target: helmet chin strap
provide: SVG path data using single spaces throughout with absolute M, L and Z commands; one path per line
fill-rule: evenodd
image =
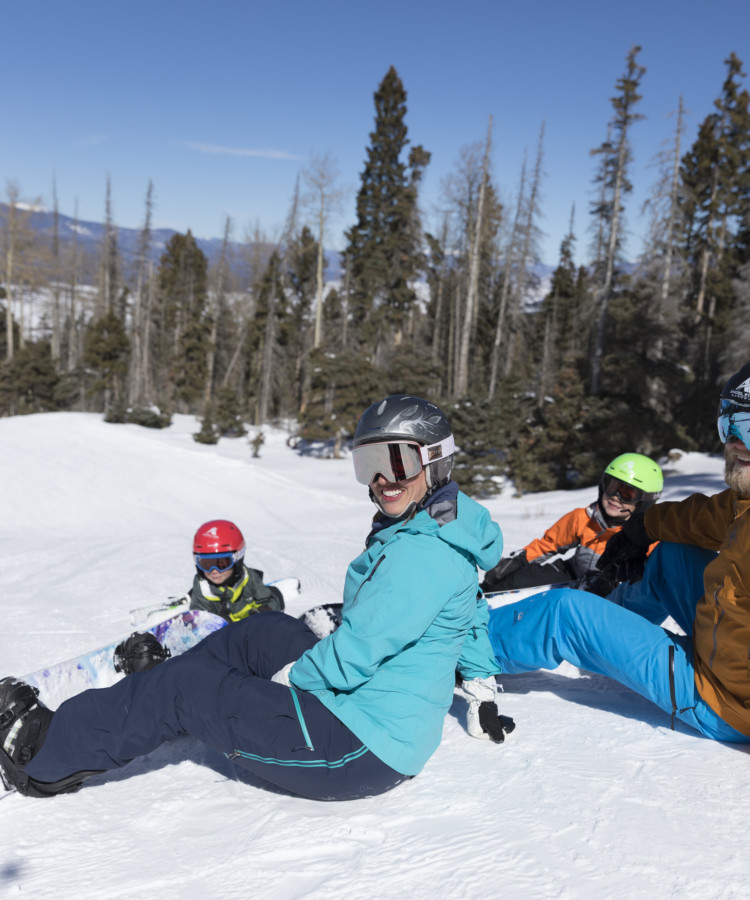
M 412 501 L 400 515 L 394 516 L 385 510 L 377 500 L 370 486 L 368 489 L 370 499 L 382 515 L 395 521 L 400 521 L 410 518 L 415 512 L 422 508 L 427 500 L 434 492 L 437 488 L 430 486 L 430 477 L 428 467 L 425 467 L 427 485 L 427 489 L 424 495 L 417 501 Z

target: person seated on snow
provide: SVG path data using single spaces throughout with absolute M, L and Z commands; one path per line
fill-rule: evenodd
M 540 537 L 502 560 L 485 575 L 481 588 L 487 593 L 584 579 L 582 586 L 597 593 L 608 594 L 616 585 L 603 579 L 595 566 L 608 542 L 634 513 L 644 510 L 659 499 L 663 486 L 663 474 L 657 463 L 640 453 L 625 453 L 612 460 L 602 473 L 597 500 L 587 507 L 574 509 L 559 519 Z
M 284 611 L 284 598 L 279 588 L 263 583 L 263 572 L 244 565 L 245 541 L 239 527 L 231 521 L 216 519 L 204 523 L 197 529 L 193 541 L 193 555 L 196 568 L 196 574 L 191 589 L 187 592 L 190 599 L 190 609 L 199 609 L 215 613 L 231 623 L 263 611 Z
M 196 573 L 192 586 L 185 596 L 191 610 L 204 610 L 220 616 L 231 624 L 263 611 L 283 611 L 285 605 L 282 593 L 278 587 L 264 584 L 262 572 L 244 565 L 245 542 L 239 527 L 230 521 L 217 519 L 205 523 L 198 528 L 193 539 L 193 551 Z M 154 635 L 147 632 L 135 631 L 115 648 L 113 660 L 115 671 L 127 674 L 149 670 L 169 658 L 171 653 Z
M 698 492 L 680 501 L 662 502 L 632 515 L 601 556 L 600 567 L 623 581 L 615 594 L 606 599 L 575 589 L 555 589 L 491 611 L 489 631 L 495 655 L 505 674 L 555 668 L 564 660 L 586 670 L 611 677 L 655 703 L 671 716 L 672 728 L 676 718 L 711 739 L 737 743 L 750 743 L 750 671 L 748 650 L 750 630 L 750 362 L 729 378 L 721 391 L 717 420 L 719 434 L 724 445 L 726 490 L 708 497 Z M 685 634 L 675 634 L 659 626 L 670 616 Z M 648 547 L 659 542 L 647 558 Z
M 472 736 L 500 743 L 514 724 L 499 714 L 495 699 L 497 667 L 487 633 L 488 609 L 478 585 L 477 567 L 490 568 L 503 552 L 500 530 L 486 509 L 459 491 L 451 476 L 455 442 L 448 421 L 439 407 L 418 397 L 397 394 L 374 404 L 362 414 L 354 434 L 352 454 L 357 481 L 366 486 L 378 511 L 362 552 L 349 566 L 344 586 L 342 624 L 320 641 L 301 620 L 276 611 L 247 617 L 210 635 L 190 650 L 148 671 L 130 674 L 111 687 L 86 691 L 64 702 L 54 713 L 40 703 L 36 689 L 10 676 L 0 680 L 0 768 L 6 782 L 25 795 L 44 796 L 75 790 L 92 774 L 119 767 L 184 733 L 198 738 L 241 767 L 286 790 L 313 799 L 340 800 L 375 796 L 418 774 L 440 743 L 444 719 L 452 703 L 457 670 L 468 698 L 467 729 Z

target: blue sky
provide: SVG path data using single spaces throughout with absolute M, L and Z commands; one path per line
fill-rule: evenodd
M 0 191 L 9 178 L 19 183 L 23 199 L 51 203 L 54 174 L 61 212 L 91 220 L 103 219 L 106 178 L 111 177 L 115 224 L 139 228 L 148 180 L 153 179 L 156 199 L 155 225 L 191 231 L 201 237 L 221 236 L 226 215 L 232 216 L 237 240 L 258 223 L 273 239 L 283 224 L 297 177 L 312 155 L 331 154 L 338 162 L 341 186 L 352 190 L 326 244 L 343 248 L 342 230 L 354 220 L 354 199 L 374 119 L 373 94 L 390 65 L 395 65 L 407 91 L 409 138 L 433 153 L 420 196 L 428 226 L 434 225 L 444 177 L 455 167 L 463 146 L 484 140 L 489 116 L 494 120 L 493 176 L 503 199 L 512 206 L 525 150 L 533 161 L 541 125 L 545 121 L 545 176 L 542 188 L 542 260 L 554 263 L 575 202 L 579 262 L 585 262 L 595 160 L 588 153 L 604 140 L 615 87 L 631 45 L 642 45 L 639 62 L 646 67 L 639 111 L 648 118 L 632 127 L 634 194 L 628 199 L 629 257 L 637 255 L 644 226 L 639 207 L 658 174 L 652 165 L 664 142 L 673 140 L 674 113 L 681 93 L 688 111 L 686 147 L 720 91 L 731 50 L 750 67 L 750 1 L 738 0 L 632 0 L 626 5 L 589 0 L 527 3 L 479 0 L 416 2 L 412 0 L 281 0 L 259 3 L 224 0 L 131 0 L 127 3 L 45 0 L 3 5 L 3 81 Z

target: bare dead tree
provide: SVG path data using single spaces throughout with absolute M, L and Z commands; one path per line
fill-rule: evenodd
M 274 350 L 276 338 L 276 298 L 279 287 L 283 288 L 283 272 L 292 240 L 297 230 L 300 199 L 298 178 L 284 229 L 277 244 L 277 252 L 272 258 L 273 265 L 268 296 L 267 313 L 261 353 L 261 368 L 257 409 L 255 425 L 260 425 L 266 422 L 271 398 Z
M 492 399 L 496 391 L 501 347 L 506 328 L 506 313 L 512 286 L 513 271 L 517 253 L 517 247 L 521 232 L 521 219 L 525 201 L 526 159 L 524 154 L 521 173 L 518 196 L 514 218 L 509 240 L 505 254 L 503 270 L 503 278 L 491 358 L 489 383 L 488 388 L 488 399 Z
M 313 155 L 309 167 L 303 171 L 303 177 L 310 191 L 303 199 L 303 203 L 309 208 L 314 208 L 317 227 L 318 250 L 316 272 L 316 308 L 313 341 L 313 347 L 317 348 L 322 343 L 323 314 L 324 264 L 324 249 L 326 229 L 330 216 L 339 206 L 346 194 L 345 190 L 335 187 L 339 176 L 337 161 L 329 152 L 321 157 Z
M 489 164 L 491 148 L 492 116 L 490 116 L 488 126 L 482 168 L 482 172 L 473 237 L 470 252 L 469 281 L 456 369 L 455 394 L 459 397 L 465 396 L 468 390 L 469 353 L 477 300 L 479 273 L 480 251 L 482 236 L 484 208 L 489 172 Z
M 633 112 L 634 107 L 642 97 L 637 92 L 645 68 L 636 63 L 636 57 L 641 48 L 635 45 L 628 54 L 625 74 L 617 82 L 620 93 L 611 100 L 615 111 L 612 121 L 615 138 L 614 143 L 605 145 L 592 152 L 605 154 L 604 176 L 607 180 L 609 202 L 601 213 L 605 218 L 608 228 L 603 279 L 597 293 L 599 306 L 591 373 L 591 392 L 595 397 L 600 393 L 601 365 L 604 347 L 606 326 L 615 265 L 621 237 L 621 221 L 623 198 L 632 188 L 627 176 L 627 170 L 630 159 L 629 133 L 632 123 L 644 117 Z
M 10 363 L 14 356 L 13 305 L 14 281 L 15 273 L 14 268 L 15 262 L 17 235 L 17 206 L 20 195 L 20 189 L 16 181 L 9 180 L 6 187 L 7 207 L 7 213 L 4 231 L 4 258 L 5 266 L 4 279 L 6 295 L 6 358 Z
M 521 232 L 522 241 L 515 284 L 514 300 L 511 317 L 513 321 L 511 332 L 511 341 L 515 340 L 518 327 L 518 321 L 521 308 L 524 303 L 529 264 L 538 258 L 538 245 L 539 229 L 536 223 L 540 213 L 539 203 L 543 173 L 545 123 L 543 122 L 540 129 L 534 172 L 528 198 L 526 203 L 524 221 Z M 506 378 L 510 373 L 514 357 L 514 348 L 510 346 L 506 355 L 504 374 Z
M 75 369 L 79 363 L 81 351 L 81 345 L 78 339 L 78 329 L 77 325 L 78 307 L 77 299 L 78 287 L 78 204 L 76 199 L 74 208 L 73 233 L 70 255 L 69 277 L 68 288 L 69 294 L 68 317 L 68 350 L 67 367 L 68 371 Z
M 153 270 L 150 260 L 151 238 L 151 224 L 154 205 L 153 182 L 149 180 L 146 194 L 144 223 L 140 231 L 136 262 L 136 284 L 132 315 L 131 334 L 132 357 L 131 362 L 129 400 L 131 404 L 151 401 L 147 391 L 150 347 L 151 301 L 153 297 L 152 280 L 149 275 Z
M 220 308 L 220 303 L 226 289 L 229 264 L 229 249 L 233 225 L 230 217 L 226 216 L 225 221 L 221 252 L 215 274 L 215 282 L 209 293 L 209 316 L 211 323 L 211 330 L 209 335 L 207 351 L 206 381 L 203 400 L 204 412 L 208 407 L 212 398 L 215 369 L 216 346 Z
M 53 221 L 52 244 L 52 330 L 51 351 L 54 362 L 58 364 L 60 360 L 62 339 L 61 328 L 60 286 L 62 277 L 59 229 L 59 212 L 56 179 L 53 175 Z

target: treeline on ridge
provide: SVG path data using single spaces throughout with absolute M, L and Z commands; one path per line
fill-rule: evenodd
M 210 265 L 190 231 L 172 237 L 155 265 L 152 250 L 153 186 L 149 183 L 137 252 L 126 261 L 119 250 L 108 181 L 104 225 L 94 278 L 84 279 L 83 249 L 55 225 L 46 234 L 33 231 L 17 185 L 11 181 L 0 221 L 3 267 L 0 297 L 0 415 L 63 410 L 101 411 L 109 421 L 164 427 L 176 411 L 201 417 L 198 441 L 245 433 L 244 424 L 293 423 L 296 440 L 327 443 L 337 455 L 366 405 L 390 392 L 411 392 L 434 399 L 449 412 L 460 451 L 456 473 L 462 487 L 477 496 L 499 490 L 504 476 L 521 492 L 595 484 L 605 463 L 622 451 L 640 451 L 656 458 L 674 447 L 713 451 L 718 443 L 711 426 L 718 383 L 747 360 L 750 343 L 750 100 L 740 59 L 730 53 L 724 82 L 692 145 L 686 147 L 683 104 L 679 100 L 673 136 L 649 198 L 650 232 L 637 265 L 622 260 L 631 160 L 630 139 L 637 122 L 643 69 L 634 46 L 617 81 L 604 141 L 591 151 L 596 162 L 588 226 L 588 264 L 576 267 L 574 215 L 547 290 L 541 291 L 535 271 L 542 220 L 544 130 L 541 126 L 534 164 L 522 169 L 513 208 L 502 205 L 492 171 L 492 120 L 485 141 L 466 147 L 444 187 L 444 215 L 432 233 L 424 230 L 418 192 L 431 153 L 407 139 L 406 90 L 392 67 L 375 92 L 375 120 L 356 198 L 356 223 L 346 232 L 340 281 L 324 285 L 326 227 L 340 195 L 333 158 L 315 158 L 303 175 L 307 195 L 295 192 L 282 236 L 273 243 L 257 232 L 238 245 L 227 219 L 221 253 Z M 313 213 L 303 224 L 302 200 Z

